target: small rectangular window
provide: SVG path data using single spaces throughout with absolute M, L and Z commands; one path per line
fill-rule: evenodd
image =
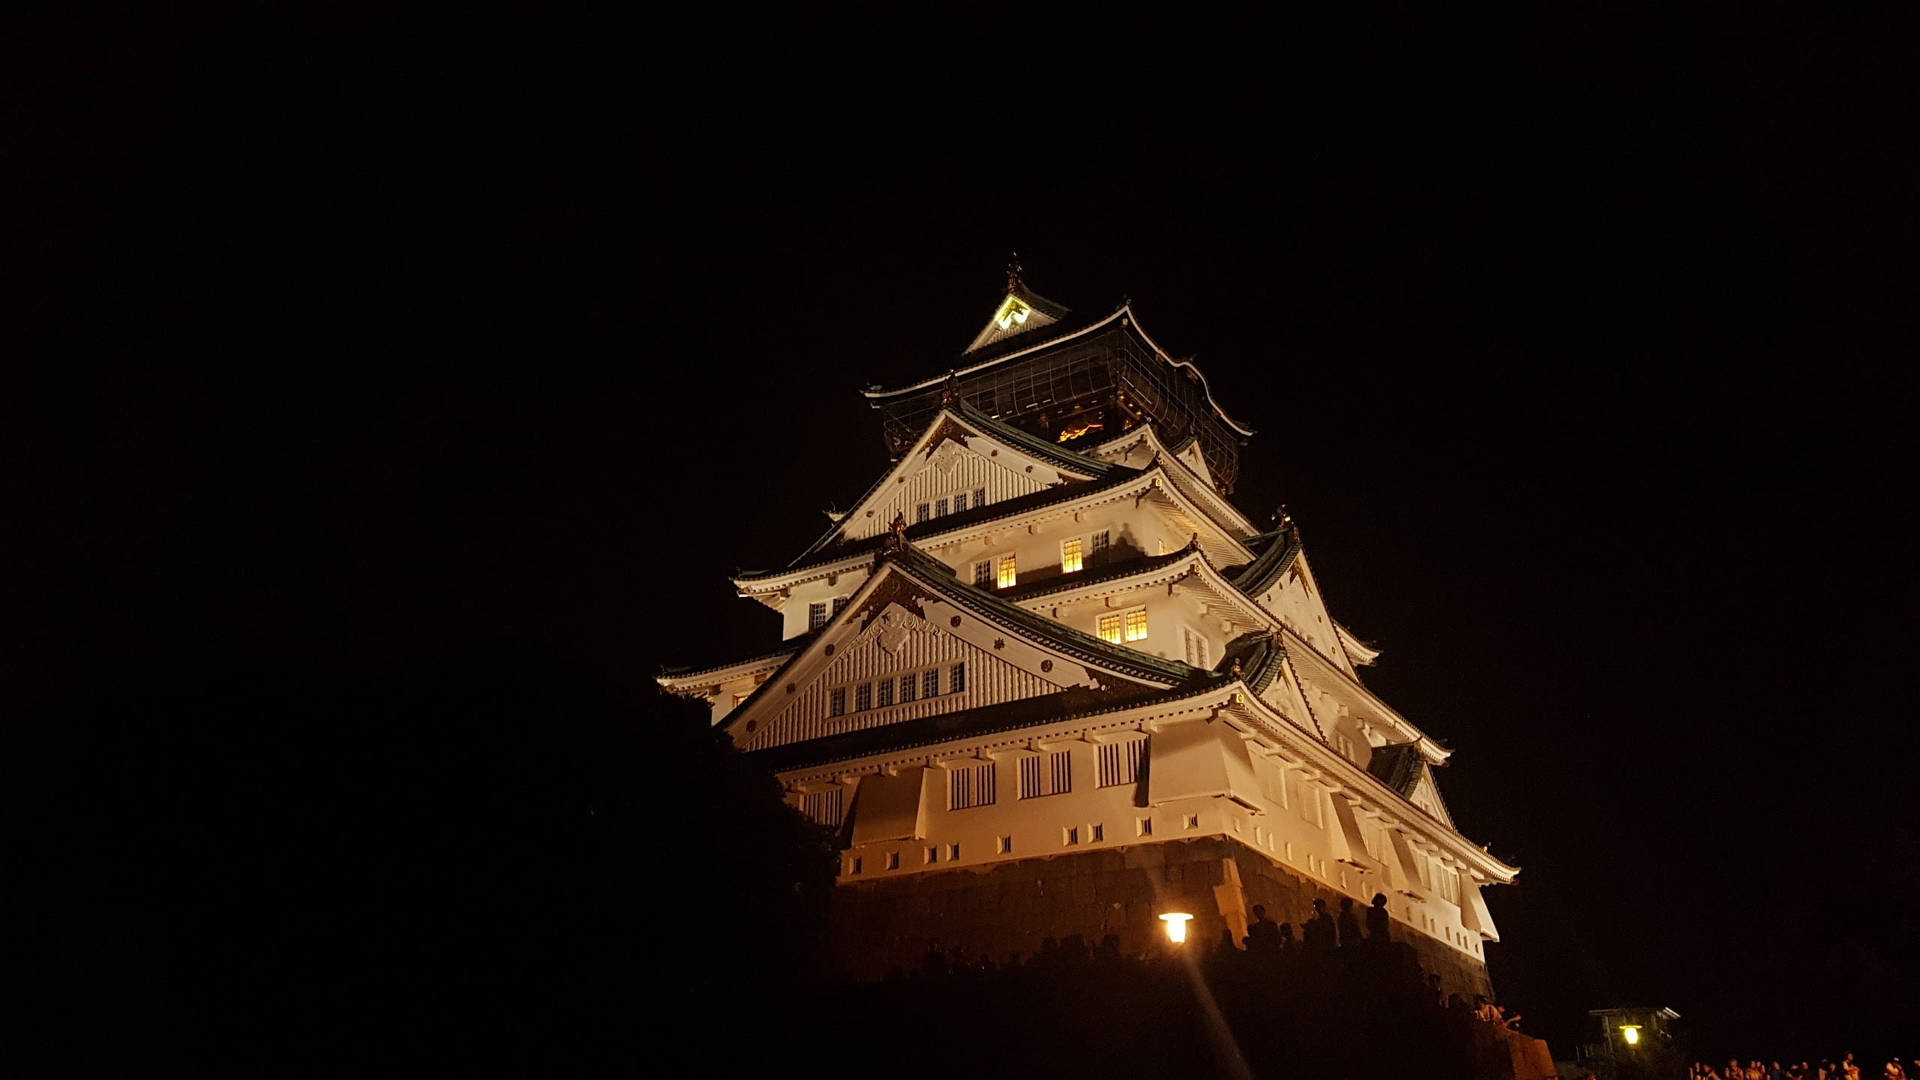
M 930 865 L 937 862 L 939 849 L 937 845 L 933 845 L 925 847 L 924 858 L 924 863 Z
M 966 685 L 964 664 L 955 664 L 949 670 L 949 693 L 958 693 L 964 691 Z
M 1197 814 L 1189 814 L 1185 816 L 1185 827 L 1188 829 L 1195 829 L 1199 827 L 1199 818 Z
M 818 630 L 826 624 L 828 617 L 828 606 L 826 602 L 809 603 L 809 630 Z
M 855 711 L 866 711 L 872 708 L 872 684 L 860 684 L 855 691 Z
M 890 677 L 878 681 L 878 698 L 876 705 L 883 708 L 894 704 L 895 686 L 894 680 Z
M 1101 639 L 1110 643 L 1122 643 L 1122 617 L 1117 614 L 1100 616 L 1098 624 L 1099 635 Z
M 947 515 L 949 511 L 949 501 L 943 498 L 935 501 L 934 517 L 942 517 Z
M 1089 826 L 1089 838 L 1090 842 L 1102 842 L 1104 839 L 1104 825 L 1096 823 Z
M 1089 547 L 1092 562 L 1097 565 L 1104 561 L 1109 552 L 1109 532 L 1105 530 L 1091 534 Z
M 1147 621 L 1147 612 L 1143 609 L 1125 612 L 1124 623 L 1124 641 L 1131 642 L 1148 638 Z
M 830 690 L 830 716 L 840 716 L 845 714 L 847 710 L 847 691 L 844 686 Z
M 832 613 L 836 616 L 844 610 L 850 601 L 850 596 L 835 597 L 832 601 Z
M 922 697 L 929 698 L 937 697 L 939 693 L 939 673 L 937 669 L 922 673 Z
M 984 588 L 993 585 L 993 562 L 989 560 L 975 563 L 973 581 L 976 586 Z
M 1012 853 L 1013 849 L 1012 839 L 1010 835 L 1006 835 L 998 837 L 996 845 L 996 852 L 999 854 L 1007 854 Z
M 1148 817 L 1141 817 L 1136 820 L 1136 831 L 1138 836 L 1149 836 L 1153 834 L 1153 826 L 1152 819 L 1149 815 Z
M 985 506 L 987 503 L 985 487 L 974 490 L 973 497 L 973 503 L 976 508 Z
M 949 861 L 956 861 L 960 859 L 961 853 L 961 848 L 960 844 L 956 842 L 949 845 L 948 854 Z
M 1061 542 L 1061 573 L 1071 573 L 1080 571 L 1084 567 L 1083 548 L 1083 541 L 1079 538 L 1071 538 Z
M 851 865 L 850 874 L 857 875 L 862 872 L 862 860 L 859 856 L 851 859 Z
M 956 494 L 953 498 L 953 509 L 956 514 L 968 510 L 968 495 L 964 492 Z
M 926 503 L 921 503 L 916 506 L 916 515 L 915 519 L 916 523 L 924 522 L 930 519 L 930 504 Z
M 1062 838 L 1063 846 L 1071 846 L 1076 845 L 1080 842 L 1079 837 L 1080 836 L 1078 827 L 1069 826 L 1062 829 Z
M 890 852 L 886 854 L 885 863 L 885 868 L 889 870 L 895 870 L 899 869 L 900 863 L 899 852 Z
M 918 687 L 918 675 L 910 675 L 900 677 L 899 694 L 899 702 L 906 703 L 916 700 Z
M 999 588 L 1009 588 L 1017 584 L 1017 570 L 1016 557 L 1012 555 L 1000 557 L 998 565 L 997 584 Z

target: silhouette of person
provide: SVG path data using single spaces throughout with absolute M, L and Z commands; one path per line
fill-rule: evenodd
M 1336 944 L 1334 922 L 1326 910 L 1325 900 L 1315 899 L 1312 903 L 1314 914 L 1302 927 L 1303 947 L 1315 952 L 1334 950 Z
M 1254 921 L 1250 924 L 1245 943 L 1249 953 L 1269 954 L 1278 953 L 1281 948 L 1279 928 L 1268 916 L 1264 906 L 1256 904 L 1252 910 Z
M 1387 897 L 1383 894 L 1376 893 L 1366 915 L 1366 928 L 1368 944 L 1377 947 L 1386 945 L 1390 939 L 1390 916 L 1387 906 Z
M 1351 898 L 1343 898 L 1340 903 L 1340 909 L 1337 919 L 1340 947 L 1357 947 L 1361 941 L 1361 924 L 1358 916 L 1355 912 Z

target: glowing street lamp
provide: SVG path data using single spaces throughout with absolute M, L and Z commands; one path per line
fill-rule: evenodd
M 1640 1040 L 1640 1025 L 1623 1025 L 1620 1029 L 1625 1042 L 1629 1047 L 1637 1045 Z
M 1166 928 L 1169 940 L 1174 943 L 1184 943 L 1187 936 L 1187 924 L 1194 916 L 1188 913 L 1180 912 L 1161 914 L 1160 919 L 1166 922 Z

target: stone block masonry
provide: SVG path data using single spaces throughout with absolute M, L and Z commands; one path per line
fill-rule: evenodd
M 1263 904 L 1271 919 L 1299 927 L 1311 916 L 1314 899 L 1325 900 L 1330 914 L 1349 896 L 1303 877 L 1250 846 L 1213 835 L 1188 841 L 1162 842 L 842 883 L 835 890 L 832 924 L 833 952 L 845 975 L 864 980 L 882 979 L 890 970 L 914 971 L 935 942 L 942 951 L 1005 963 L 1014 954 L 1027 961 L 1039 953 L 1044 939 L 1081 935 L 1090 949 L 1110 934 L 1117 935 L 1124 955 L 1157 952 L 1167 947 L 1161 912 L 1190 912 L 1188 948 L 1212 948 L 1227 930 L 1237 945 L 1246 932 L 1251 907 Z M 1412 946 L 1424 971 L 1440 973 L 1444 993 L 1492 995 L 1484 962 L 1395 920 L 1393 939 Z

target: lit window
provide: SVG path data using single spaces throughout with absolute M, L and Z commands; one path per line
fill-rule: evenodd
M 840 716 L 845 714 L 847 710 L 847 691 L 844 686 L 830 691 L 830 716 Z
M 1073 573 L 1081 570 L 1084 566 L 1083 553 L 1083 541 L 1080 537 L 1061 541 L 1061 569 L 1063 573 Z
M 1110 538 L 1108 531 L 1102 531 L 1091 534 L 1090 539 L 1090 552 L 1092 560 L 1097 566 L 1108 555 Z
M 953 509 L 955 513 L 965 512 L 968 508 L 968 496 L 966 492 L 956 493 L 953 499 Z
M 872 684 L 862 684 L 856 688 L 855 697 L 855 705 L 856 711 L 865 711 L 872 708 Z
M 878 685 L 878 697 L 877 706 L 885 708 L 894 704 L 895 685 L 892 678 L 881 679 Z
M 950 668 L 949 693 L 958 693 L 965 690 L 965 668 L 963 664 L 955 664 Z
M 973 496 L 973 505 L 977 508 L 987 504 L 985 488 L 975 489 Z
M 997 586 L 1001 588 L 1008 588 L 1014 586 L 1017 582 L 1017 568 L 1016 557 L 1012 555 L 1001 557 L 998 564 Z
M 934 516 L 938 517 L 947 515 L 949 511 L 949 501 L 946 499 L 940 499 L 935 502 Z
M 915 701 L 917 696 L 918 682 L 917 675 L 908 675 L 900 677 L 899 694 L 899 700 L 903 703 Z
M 974 566 L 974 575 L 973 580 L 975 585 L 983 588 L 991 586 L 993 581 L 993 565 L 992 560 L 977 562 Z
M 937 697 L 939 693 L 939 673 L 937 669 L 922 673 L 922 697 L 927 698 Z
M 828 616 L 828 607 L 825 602 L 809 603 L 809 630 L 815 630 L 819 629 L 826 624 Z
M 915 523 L 924 522 L 930 519 L 930 505 L 926 503 L 917 504 Z
M 1098 623 L 1099 635 L 1103 640 L 1112 643 L 1120 643 L 1122 639 L 1122 618 L 1119 614 L 1101 615 Z
M 1125 613 L 1124 619 L 1124 640 L 1130 642 L 1144 639 L 1148 637 L 1147 622 L 1147 614 L 1144 608 Z

